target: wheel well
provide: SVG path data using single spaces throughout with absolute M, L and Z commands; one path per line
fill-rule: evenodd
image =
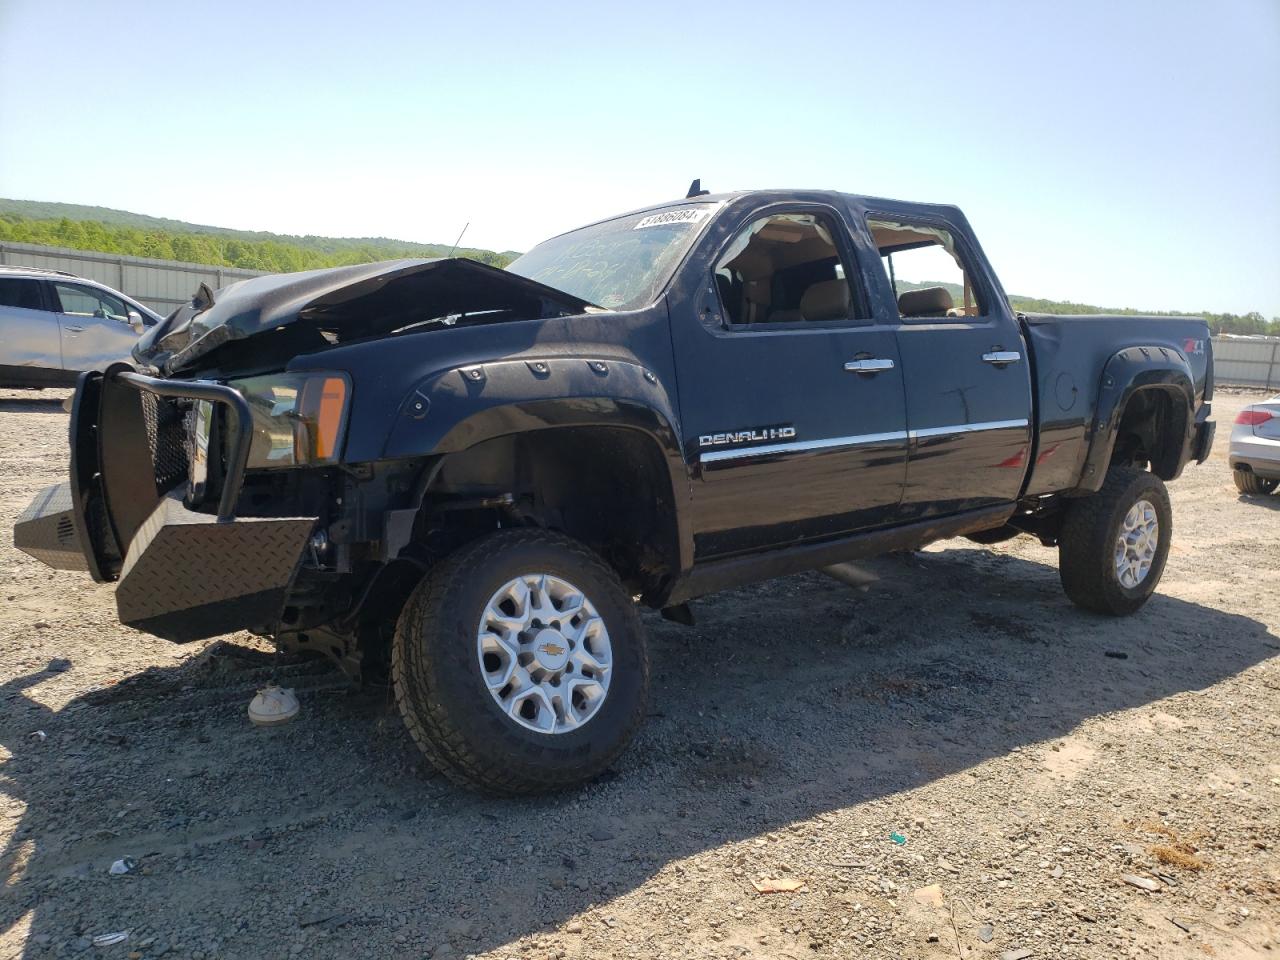
M 1155 387 L 1139 389 L 1128 399 L 1118 424 L 1111 459 L 1112 463 L 1150 464 L 1153 473 L 1165 480 L 1174 479 L 1180 470 L 1187 431 L 1188 408 L 1181 391 Z
M 670 474 L 660 447 L 653 439 L 638 430 L 616 427 L 564 427 L 496 438 L 447 456 L 424 504 L 419 529 L 450 549 L 497 526 L 524 524 L 558 530 L 590 547 L 610 564 L 633 594 L 656 596 L 678 569 L 678 537 Z

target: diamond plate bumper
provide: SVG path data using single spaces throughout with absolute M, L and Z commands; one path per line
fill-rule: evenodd
M 57 569 L 86 570 L 99 582 L 118 581 L 116 595 L 119 618 L 127 625 L 179 643 L 246 629 L 274 633 L 316 521 L 315 517 L 234 517 L 249 443 L 247 405 L 237 392 L 219 384 L 154 380 L 121 365 L 102 373 L 82 374 L 73 403 L 71 423 L 71 482 L 44 489 L 14 524 L 14 546 Z M 192 510 L 182 501 L 185 484 L 157 473 L 159 464 L 140 392 L 161 396 L 205 399 L 228 406 L 233 423 L 227 445 L 230 452 L 217 516 Z
M 14 546 L 55 569 L 88 571 L 89 567 L 76 529 L 73 497 L 68 482 L 44 488 L 17 519 L 14 528 Z
M 124 561 L 116 591 L 119 618 L 123 624 L 181 644 L 246 628 L 270 633 L 281 614 L 316 518 L 242 518 L 229 522 L 187 509 L 177 493 L 164 497 L 135 535 Z M 67 483 L 42 490 L 19 518 L 14 529 L 15 547 L 56 569 L 87 571 L 88 565 L 76 533 L 71 492 Z
M 279 618 L 316 518 L 242 518 L 229 522 L 187 509 L 178 494 L 166 495 L 135 535 L 124 561 L 116 593 L 119 618 L 125 624 L 174 642 L 188 642 L 247 628 L 269 632 Z

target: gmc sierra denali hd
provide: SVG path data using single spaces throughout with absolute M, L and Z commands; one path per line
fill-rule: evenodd
M 959 209 L 808 190 L 707 194 L 694 188 L 685 199 L 613 217 L 545 241 L 501 271 L 466 259 L 407 260 L 256 278 L 198 294 L 140 339 L 131 363 L 81 375 L 72 404 L 70 482 L 43 491 L 16 524 L 15 545 L 49 564 L 114 582 L 121 622 L 180 643 L 247 628 L 289 649 L 325 653 L 356 678 L 389 678 L 409 731 L 434 763 L 455 780 L 504 794 L 561 788 L 600 773 L 623 749 L 644 715 L 649 663 L 637 603 L 687 623 L 689 600 L 725 588 L 865 557 L 962 535 L 986 544 L 1024 533 L 1059 547 L 1061 584 L 1074 604 L 1103 615 L 1133 614 L 1157 587 L 1170 546 L 1171 512 L 1164 484 L 1211 450 L 1212 348 L 1204 321 L 1180 318 L 1016 315 Z M 921 286 L 949 269 L 956 283 Z

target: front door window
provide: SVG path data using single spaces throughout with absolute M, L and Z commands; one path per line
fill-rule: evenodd
M 855 297 L 831 226 L 819 215 L 807 213 L 781 213 L 755 219 L 739 233 L 715 266 L 715 280 L 730 326 L 845 321 L 862 314 L 861 297 Z
M 123 301 L 104 292 L 76 285 L 55 282 L 55 289 L 61 304 L 61 312 L 68 315 L 83 317 L 96 317 L 102 319 L 111 319 L 124 323 L 128 322 L 127 309 Z

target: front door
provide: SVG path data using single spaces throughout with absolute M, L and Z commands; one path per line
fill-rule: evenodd
M 61 308 L 58 318 L 61 331 L 63 364 L 65 369 L 73 371 L 100 370 L 115 362 L 127 359 L 138 337 L 129 324 L 128 309 L 124 301 L 104 291 L 90 286 L 58 281 L 52 285 Z
M 907 441 L 902 369 L 893 327 L 872 324 L 860 281 L 850 282 L 848 242 L 842 217 L 826 205 L 809 204 L 755 213 L 715 255 L 699 300 L 672 305 L 672 324 L 682 422 L 687 457 L 695 466 L 693 522 L 696 560 L 832 537 L 895 522 L 904 481 Z

